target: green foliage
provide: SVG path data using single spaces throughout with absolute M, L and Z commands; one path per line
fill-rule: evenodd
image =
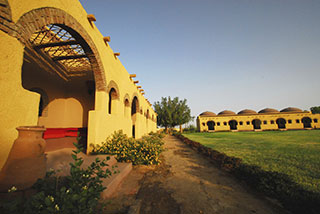
M 191 132 L 196 132 L 197 129 L 196 128 L 194 125 L 190 125 L 183 129 L 184 132 L 188 132 L 193 133 Z
M 138 140 L 132 138 L 128 138 L 121 130 L 116 132 L 110 137 L 106 139 L 106 141 L 101 144 L 96 146 L 92 145 L 93 148 L 92 153 L 97 154 L 105 154 L 116 155 L 117 161 L 122 162 L 132 162 L 133 165 L 145 165 L 160 164 L 161 162 L 159 158 L 160 154 L 163 150 L 163 144 L 162 140 L 163 134 L 153 133 L 148 134 L 150 135 L 144 136 Z
M 70 176 L 62 177 L 55 176 L 56 172 L 53 170 L 48 171 L 44 179 L 39 179 L 33 187 L 36 191 L 36 193 L 30 197 L 26 198 L 15 198 L 15 200 L 11 200 L 4 203 L 0 207 L 1 213 L 13 213 L 32 214 L 36 213 L 51 214 L 51 213 L 68 214 L 72 213 L 79 214 L 85 214 L 98 213 L 100 208 L 98 208 L 100 196 L 102 192 L 105 188 L 102 184 L 102 178 L 106 178 L 112 174 L 108 169 L 105 169 L 108 158 L 105 160 L 101 160 L 98 158 L 87 167 L 89 168 L 81 168 L 83 161 L 82 157 L 77 157 L 81 149 L 77 149 L 72 155 L 74 162 L 70 164 Z
M 316 107 L 311 107 L 310 109 L 313 114 L 320 114 L 320 106 L 314 106 Z
M 173 98 L 172 100 L 170 96 L 168 98 L 164 97 L 161 98 L 161 102 L 158 102 L 160 101 L 154 103 L 155 112 L 158 114 L 157 121 L 158 126 L 161 126 L 166 128 L 172 128 L 178 125 L 181 125 L 186 123 L 192 120 L 190 108 L 187 105 L 187 99 L 181 100 L 180 101 L 178 97 Z

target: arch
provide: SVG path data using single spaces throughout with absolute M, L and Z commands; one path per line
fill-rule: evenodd
M 29 90 L 37 93 L 40 94 L 40 98 L 39 109 L 38 115 L 39 117 L 42 116 L 47 116 L 48 114 L 48 109 L 45 107 L 47 107 L 49 103 L 49 99 L 47 94 L 43 89 L 39 88 L 32 88 Z
M 57 8 L 48 7 L 31 10 L 20 17 L 16 24 L 16 35 L 17 39 L 21 41 L 25 46 L 29 46 L 29 39 L 34 32 L 38 31 L 45 26 L 52 24 L 59 25 L 71 34 L 79 41 L 87 56 L 91 66 L 93 73 L 95 81 L 97 91 L 106 91 L 106 86 L 105 73 L 101 61 L 99 53 L 92 39 L 76 19 L 69 14 L 62 10 Z M 25 23 L 29 23 L 28 24 L 27 28 Z
M 125 99 L 124 102 L 124 106 L 126 107 L 130 107 L 130 103 L 128 99 Z
M 309 117 L 303 117 L 301 121 L 302 121 L 304 128 L 312 128 L 311 123 L 312 123 L 312 119 Z
M 12 36 L 14 36 L 15 28 L 15 24 L 12 20 L 12 15 L 10 6 L 7 0 L 1 0 L 0 3 L 0 9 L 1 13 L 0 18 L 0 30 L 1 30 L 6 33 L 7 33 Z
M 116 82 L 112 80 L 108 83 L 107 90 L 107 91 L 109 94 L 112 89 L 113 89 L 115 93 L 113 96 L 114 96 L 113 99 L 118 99 L 119 101 L 120 97 L 120 91 L 118 86 Z
M 237 130 L 237 128 L 238 122 L 235 120 L 230 120 L 228 123 L 229 127 L 230 125 L 230 130 Z
M 285 129 L 286 127 L 286 120 L 283 118 L 278 118 L 276 121 L 277 124 L 279 129 Z
M 139 113 L 139 101 L 137 97 L 135 95 L 134 97 L 131 104 L 131 114 L 132 116 L 136 114 L 138 111 Z
M 136 136 L 136 129 L 137 131 L 136 125 L 137 113 L 139 113 L 139 101 L 137 97 L 138 96 L 134 96 L 132 101 L 131 104 L 131 111 L 132 127 L 132 137 L 135 138 Z
M 251 120 L 253 121 L 251 122 L 253 126 L 253 127 L 256 131 L 257 128 L 258 130 L 261 129 L 261 120 L 257 119 L 253 119 L 255 120 Z
M 113 88 L 111 88 L 109 92 L 109 98 L 108 109 L 108 113 L 110 114 L 115 112 L 112 110 L 113 108 L 112 102 L 113 103 L 116 98 L 117 100 L 118 95 L 115 89 Z
M 130 98 L 128 94 L 126 93 L 123 100 L 125 108 L 126 107 L 130 107 Z
M 150 113 L 148 108 L 147 110 L 147 113 L 146 116 L 148 120 L 150 117 Z
M 209 121 L 207 122 L 208 130 L 211 131 L 215 130 L 215 122 L 213 121 Z

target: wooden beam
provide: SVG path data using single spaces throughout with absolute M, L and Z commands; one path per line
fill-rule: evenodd
M 138 89 L 142 88 L 142 86 L 137 86 Z
M 130 78 L 135 78 L 136 76 L 136 74 L 130 74 Z
M 134 85 L 135 84 L 139 83 L 139 81 L 134 81 Z
M 83 58 L 87 58 L 87 56 L 85 55 L 68 55 L 66 56 L 61 56 L 53 57 L 52 60 L 54 61 L 67 60 L 76 59 Z
M 25 50 L 26 58 L 27 58 L 31 59 L 33 63 L 37 64 L 39 66 L 45 71 L 51 74 L 55 74 L 59 76 L 61 78 L 66 81 L 68 81 L 67 72 L 63 66 L 62 66 L 58 63 L 54 63 L 48 55 L 43 53 L 44 52 L 38 52 L 34 49 L 31 47 L 27 45 L 25 48 Z
M 70 40 L 72 41 L 64 41 L 60 42 L 48 43 L 37 45 L 33 45 L 34 48 L 42 49 L 43 48 L 52 47 L 61 46 L 74 45 L 79 44 L 79 42 L 75 40 Z
M 96 20 L 95 16 L 92 14 L 88 14 L 87 17 L 88 21 L 91 22 L 95 22 Z
M 105 43 L 110 42 L 110 36 L 105 36 L 107 37 L 103 37 L 103 39 Z

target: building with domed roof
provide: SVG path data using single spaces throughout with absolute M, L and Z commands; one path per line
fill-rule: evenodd
M 197 118 L 197 125 L 198 131 L 203 132 L 226 131 L 251 131 L 274 130 L 281 130 L 304 129 L 320 128 L 320 114 L 313 114 L 309 111 L 302 111 L 301 109 L 292 107 L 288 107 L 283 109 L 280 111 L 270 108 L 266 108 L 261 110 L 257 112 L 253 110 L 247 109 L 240 111 L 236 114 L 235 112 L 229 110 L 225 110 L 217 114 L 207 111 L 200 114 Z

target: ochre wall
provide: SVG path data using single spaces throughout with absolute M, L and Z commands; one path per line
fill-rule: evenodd
M 36 125 L 38 120 L 38 104 L 40 99 L 40 95 L 34 92 L 31 92 L 23 89 L 21 82 L 21 71 L 23 56 L 23 46 L 19 41 L 3 32 L 0 30 L 0 49 L 1 47 L 0 56 L 0 89 L 1 93 L 0 100 L 0 115 L 1 121 L 0 126 L 0 169 L 6 160 L 14 140 L 16 139 L 18 135 L 16 127 L 24 125 Z
M 57 0 L 47 1 L 31 0 L 25 1 L 9 0 L 9 7 L 11 12 L 8 16 L 5 22 L 0 22 L 0 79 L 1 81 L 0 88 L 3 93 L 0 99 L 1 101 L 0 113 L 1 111 L 0 168 L 1 169 L 5 161 L 13 143 L 17 136 L 17 131 L 14 129 L 19 126 L 30 125 L 45 124 L 49 127 L 64 126 L 88 126 L 88 144 L 96 144 L 100 143 L 116 130 L 123 130 L 128 136 L 132 136 L 131 102 L 135 94 L 139 101 L 139 109 L 142 109 L 143 114 L 137 113 L 136 118 L 136 137 L 139 138 L 143 135 L 151 131 L 156 131 L 156 116 L 154 111 L 145 98 L 139 91 L 128 73 L 110 47 L 112 43 L 112 37 L 110 45 L 105 43 L 101 34 L 94 23 L 88 21 L 86 12 L 78 0 Z M 69 97 L 67 93 L 64 98 L 51 100 L 51 105 L 58 105 L 58 107 L 52 109 L 66 109 L 66 105 L 77 109 L 73 115 L 69 114 L 73 119 L 82 113 L 88 115 L 80 117 L 76 120 L 72 119 L 64 120 L 65 115 L 60 117 L 55 120 L 46 121 L 42 117 L 38 122 L 38 110 L 40 95 L 37 93 L 29 91 L 23 88 L 21 76 L 24 57 L 24 46 L 28 36 L 33 33 L 33 29 L 38 29 L 44 25 L 56 23 L 63 23 L 79 33 L 91 48 L 95 59 L 93 64 L 96 86 L 94 109 L 92 103 L 88 104 L 87 98 L 83 98 L 82 93 L 72 93 Z M 108 85 L 112 80 L 117 86 L 119 99 L 111 106 L 115 107 L 111 114 L 108 114 L 108 104 L 109 100 L 108 89 Z M 124 96 L 128 94 L 130 105 L 127 117 L 124 113 Z M 148 125 L 144 113 L 148 111 L 154 116 L 154 120 L 148 119 Z M 59 93 L 58 85 L 53 85 L 51 93 Z M 48 115 L 56 115 L 56 113 L 51 114 L 50 109 L 48 105 Z M 97 20 L 97 22 L 104 22 L 112 20 Z
M 307 117 L 311 118 L 312 120 L 311 124 L 311 128 L 320 128 L 320 114 L 313 114 L 306 112 L 302 113 L 287 113 L 265 114 L 243 115 L 221 116 L 198 116 L 197 119 L 198 130 L 202 132 L 207 131 L 230 131 L 229 121 L 236 120 L 238 124 L 236 129 L 239 131 L 253 131 L 254 129 L 252 122 L 255 119 L 259 119 L 261 122 L 261 130 L 279 130 L 278 125 L 276 122 L 277 118 L 282 118 L 286 120 L 286 124 L 285 125 L 287 130 L 292 129 L 304 129 L 304 125 L 301 120 L 302 118 Z M 206 122 L 213 121 L 215 122 L 214 130 L 209 130 Z M 318 122 L 313 122 L 315 118 Z M 263 124 L 265 120 L 267 124 Z M 242 126 L 239 122 L 243 122 Z M 220 126 L 216 125 L 220 122 Z M 272 125 L 271 121 L 275 122 Z M 296 123 L 298 119 L 299 123 Z M 288 121 L 291 120 L 291 123 Z M 249 122 L 249 125 L 246 123 Z M 223 124 L 226 123 L 226 125 Z

